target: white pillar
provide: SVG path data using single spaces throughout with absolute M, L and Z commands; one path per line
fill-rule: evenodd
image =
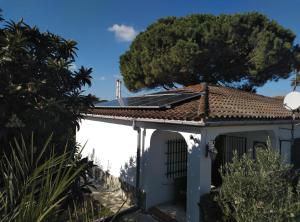
M 188 145 L 187 180 L 187 209 L 186 213 L 188 222 L 200 222 L 200 211 L 199 207 L 200 197 L 204 194 L 210 192 L 211 180 L 211 162 L 210 158 L 205 157 L 205 153 L 206 137 L 205 133 L 199 134 L 189 134 L 188 139 L 186 135 L 185 136 Z M 192 135 L 193 139 L 190 139 Z

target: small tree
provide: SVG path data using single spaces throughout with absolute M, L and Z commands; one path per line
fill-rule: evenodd
M 77 43 L 72 40 L 67 40 L 59 36 L 49 32 L 42 32 L 36 27 L 32 27 L 28 25 L 21 20 L 20 22 L 2 22 L 0 28 L 0 109 L 0 141 L 5 145 L 20 132 L 24 135 L 30 134 L 32 131 L 40 133 L 41 145 L 50 133 L 54 132 L 53 142 L 60 143 L 62 148 L 66 140 L 73 140 L 75 128 L 79 126 L 79 122 L 82 117 L 82 113 L 86 112 L 92 105 L 95 100 L 95 96 L 83 94 L 83 88 L 91 85 L 91 78 L 92 69 L 81 67 L 75 70 L 71 68 L 75 62 L 77 47 Z
M 293 192 L 291 166 L 283 163 L 279 154 L 270 148 L 263 150 L 257 150 L 257 155 L 255 160 L 249 155 L 245 155 L 240 158 L 235 154 L 233 162 L 226 165 L 221 171 L 223 182 L 217 198 L 218 203 L 223 211 L 226 221 L 258 222 L 273 221 L 289 221 L 295 218 L 296 210 L 297 212 L 295 195 Z

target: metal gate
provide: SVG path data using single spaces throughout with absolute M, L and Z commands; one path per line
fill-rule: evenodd
M 235 150 L 237 152 L 238 156 L 242 156 L 243 154 L 247 152 L 247 139 L 243 137 L 231 136 L 222 136 L 222 142 L 223 148 L 222 146 L 223 158 L 223 164 L 225 164 L 232 161 L 233 155 Z
M 168 140 L 167 142 L 167 146 L 165 154 L 166 158 L 166 174 L 167 178 L 171 178 L 173 179 L 181 177 L 185 177 L 187 172 L 187 145 L 184 139 L 177 139 L 175 140 Z

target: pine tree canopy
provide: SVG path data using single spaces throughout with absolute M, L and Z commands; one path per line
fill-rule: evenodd
M 249 13 L 217 16 L 208 14 L 197 14 L 184 17 L 168 17 L 160 19 L 138 35 L 131 45 L 129 50 L 120 56 L 120 68 L 126 87 L 131 91 L 137 91 L 142 89 L 160 87 L 171 88 L 177 84 L 185 86 L 205 81 L 209 83 L 225 85 L 254 92 L 256 87 L 263 86 L 268 80 L 277 80 L 281 78 L 288 78 L 295 67 L 295 58 L 300 59 L 298 47 L 294 42 L 295 34 L 290 30 L 283 27 L 276 22 L 259 13 Z

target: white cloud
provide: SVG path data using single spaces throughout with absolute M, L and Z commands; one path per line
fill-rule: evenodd
M 106 77 L 105 76 L 99 76 L 94 79 L 96 80 L 102 81 L 106 80 Z
M 115 38 L 116 36 L 117 40 L 124 42 L 129 42 L 133 40 L 136 36 L 138 33 L 132 26 L 128 26 L 121 24 L 122 25 L 116 24 L 108 28 L 108 31 L 116 33 L 115 34 Z

